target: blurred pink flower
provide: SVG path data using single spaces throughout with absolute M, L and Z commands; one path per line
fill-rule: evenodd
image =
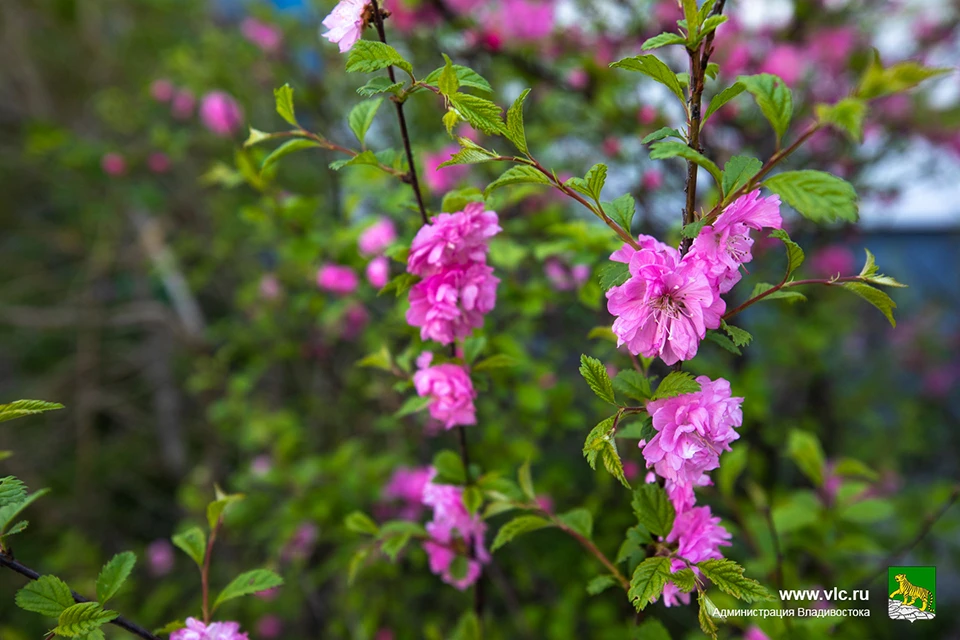
M 633 460 L 623 460 L 623 466 L 624 474 L 628 481 L 632 481 L 638 477 L 642 468 L 639 463 Z
M 488 32 L 497 34 L 504 40 L 514 42 L 524 42 L 540 40 L 550 35 L 554 27 L 554 14 L 555 8 L 551 2 L 541 2 L 526 0 L 501 0 L 500 7 L 495 12 L 484 15 L 484 26 Z
M 541 509 L 549 513 L 553 511 L 554 504 L 551 496 L 544 494 L 540 494 L 542 495 L 537 495 L 535 501 L 540 508 Z
M 316 279 L 318 287 L 323 290 L 339 294 L 348 294 L 353 292 L 357 287 L 359 283 L 358 278 L 355 272 L 352 268 L 345 266 L 327 263 L 319 268 Z
M 385 286 L 389 280 L 390 271 L 389 264 L 389 260 L 383 256 L 378 256 L 369 262 L 366 268 L 366 277 L 369 283 L 374 287 L 379 289 Z
M 798 47 L 786 44 L 779 44 L 767 53 L 760 67 L 760 72 L 773 74 L 779 76 L 789 86 L 794 87 L 805 73 L 806 61 L 802 52 Z
M 318 528 L 313 523 L 305 522 L 299 525 L 283 549 L 281 555 L 284 560 L 305 559 L 311 555 L 319 535 Z
M 245 38 L 266 53 L 274 53 L 279 49 L 282 42 L 282 32 L 278 26 L 263 22 L 253 17 L 247 17 L 241 23 L 240 28 L 241 32 Z
M 816 250 L 811 256 L 809 260 L 811 271 L 821 277 L 828 278 L 840 275 L 849 275 L 855 272 L 855 257 L 850 248 L 838 244 L 834 244 Z
M 127 165 L 124 156 L 115 152 L 110 152 L 103 155 L 101 159 L 101 168 L 107 175 L 115 177 L 121 176 L 125 174 L 127 170 Z
M 343 330 L 342 335 L 345 340 L 354 340 L 362 333 L 369 321 L 369 314 L 364 306 L 360 302 L 355 302 L 348 307 L 343 318 Z
M 573 89 L 581 90 L 585 88 L 589 85 L 590 77 L 586 70 L 582 68 L 576 68 L 569 71 L 567 75 L 567 82 Z
M 170 640 L 249 640 L 247 633 L 241 633 L 239 624 L 235 622 L 214 622 L 207 625 L 195 618 L 186 618 L 186 627 L 170 634 Z
M 644 189 L 652 191 L 658 190 L 663 186 L 664 180 L 663 173 L 658 169 L 652 168 L 645 171 L 642 176 L 642 185 Z
M 272 273 L 267 273 L 262 276 L 259 285 L 259 292 L 261 297 L 266 300 L 277 300 L 283 293 L 282 287 L 276 275 Z
M 474 401 L 477 395 L 469 375 L 463 367 L 455 364 L 444 364 L 429 366 L 432 360 L 432 353 L 424 352 L 417 361 L 419 369 L 412 377 L 418 396 L 431 398 L 429 409 L 431 417 L 443 423 L 444 427 L 449 430 L 455 426 L 464 426 L 476 424 Z
M 388 218 L 384 217 L 380 217 L 360 234 L 358 241 L 358 247 L 361 253 L 368 255 L 376 255 L 381 253 L 395 241 L 397 236 L 394 223 Z
M 182 89 L 175 92 L 171 102 L 171 113 L 174 118 L 180 120 L 185 120 L 190 118 L 193 114 L 196 102 L 196 98 L 192 92 L 186 89 Z
M 621 150 L 621 145 L 619 139 L 613 136 L 606 137 L 602 144 L 603 150 L 606 155 L 611 157 L 619 155 Z
M 638 112 L 638 121 L 643 125 L 650 125 L 657 121 L 659 114 L 657 108 L 651 105 L 643 105 Z
M 158 577 L 163 576 L 169 573 L 173 568 L 175 561 L 175 555 L 174 550 L 170 542 L 165 539 L 158 539 L 148 545 L 146 549 L 146 555 L 149 571 L 153 577 Z
M 174 96 L 175 88 L 172 82 L 167 79 L 157 79 L 150 85 L 150 93 L 154 100 L 161 102 L 169 102 Z
M 170 169 L 171 163 L 169 158 L 165 153 L 159 152 L 152 152 L 147 159 L 147 165 L 149 170 L 154 173 L 160 174 L 165 173 Z
M 448 161 L 451 156 L 459 151 L 461 147 L 453 145 L 445 147 L 437 153 L 425 153 L 423 161 L 424 165 L 424 179 L 429 189 L 435 193 L 441 193 L 454 187 L 465 177 L 469 174 L 469 167 L 464 165 L 456 165 L 439 168 L 442 163 Z
M 744 632 L 743 640 L 770 640 L 769 636 L 768 636 L 758 627 L 754 625 L 748 627 L 745 633 Z
M 283 630 L 283 622 L 278 616 L 271 614 L 267 614 L 260 618 L 256 627 L 256 633 L 258 637 L 267 640 L 272 640 L 280 637 Z
M 402 501 L 404 505 L 400 515 L 405 519 L 416 519 L 419 515 L 423 505 L 423 493 L 424 489 L 436 472 L 432 467 L 420 467 L 416 468 L 398 467 L 394 472 L 387 484 L 383 489 L 383 496 L 388 499 Z
M 577 287 L 583 286 L 589 279 L 592 272 L 590 265 L 584 264 L 577 264 L 572 266 L 571 271 L 571 276 L 574 282 Z
M 212 132 L 221 137 L 228 137 L 236 133 L 241 127 L 243 123 L 243 111 L 234 98 L 225 92 L 217 90 L 208 93 L 203 97 L 200 108 L 200 118 L 202 123 Z
M 811 57 L 821 63 L 836 69 L 842 69 L 856 48 L 858 37 L 856 29 L 848 26 L 840 26 L 838 27 L 825 28 L 811 35 L 808 42 L 808 52 Z
M 257 456 L 252 460 L 250 470 L 251 468 L 251 473 L 257 476 L 263 476 L 269 473 L 273 467 L 273 461 L 270 455 L 262 454 Z
M 361 37 L 365 22 L 364 17 L 370 0 L 341 0 L 321 23 L 328 29 L 327 33 L 322 33 L 322 37 L 327 38 L 330 42 L 337 43 L 341 53 L 349 51 Z
M 564 291 L 571 289 L 571 282 L 564 266 L 561 261 L 555 258 L 550 258 L 544 262 L 544 273 L 548 281 L 553 288 L 558 291 Z

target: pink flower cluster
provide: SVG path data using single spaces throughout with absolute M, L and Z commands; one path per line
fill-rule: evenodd
M 208 625 L 194 618 L 187 618 L 186 627 L 170 634 L 170 640 L 249 640 L 247 633 L 241 633 L 239 624 L 235 622 L 215 622 Z
M 494 308 L 499 279 L 493 276 L 493 269 L 486 264 L 489 239 L 501 231 L 496 213 L 485 209 L 482 203 L 471 203 L 461 212 L 440 214 L 420 229 L 413 241 L 408 259 L 408 272 L 424 278 L 409 291 L 410 308 L 405 316 L 409 325 L 421 328 L 421 337 L 445 344 L 464 338 L 483 324 L 483 316 Z
M 362 232 L 358 240 L 358 247 L 362 255 L 374 256 L 368 264 L 365 272 L 368 282 L 377 289 L 385 286 L 389 280 L 390 271 L 389 260 L 381 254 L 395 241 L 397 236 L 394 224 L 389 218 L 381 217 Z
M 470 515 L 463 502 L 463 488 L 429 482 L 423 489 L 423 504 L 433 508 L 433 520 L 426 525 L 426 529 L 431 538 L 423 543 L 423 547 L 428 556 L 430 569 L 434 573 L 441 576 L 445 582 L 461 590 L 465 589 L 478 579 L 482 570 L 482 565 L 488 563 L 491 558 L 484 544 L 486 525 L 478 514 Z M 463 546 L 472 551 L 466 559 L 466 569 L 463 575 L 458 576 L 453 574 L 454 564 Z
M 431 416 L 442 423 L 447 430 L 456 426 L 476 425 L 474 401 L 476 394 L 469 375 L 463 367 L 455 364 L 442 364 L 431 367 L 433 353 L 425 352 L 417 359 L 419 370 L 413 377 L 415 387 L 419 396 L 432 398 L 429 408 Z
M 414 468 L 400 467 L 395 470 L 388 483 L 383 489 L 383 497 L 389 500 L 399 501 L 402 505 L 399 516 L 403 519 L 413 520 L 419 517 L 423 504 L 423 491 L 434 475 L 434 470 L 428 467 Z
M 626 245 L 611 255 L 610 260 L 629 264 L 630 278 L 624 283 L 607 291 L 608 311 L 616 317 L 612 328 L 618 339 L 618 345 L 625 345 L 632 354 L 648 357 L 658 356 L 668 365 L 694 357 L 707 329 L 718 329 L 726 306 L 721 296 L 741 279 L 740 266 L 752 260 L 750 229 L 781 228 L 778 196 L 760 198 L 758 190 L 737 199 L 721 212 L 712 225 L 703 228 L 686 255 L 648 236 L 639 236 L 640 250 Z

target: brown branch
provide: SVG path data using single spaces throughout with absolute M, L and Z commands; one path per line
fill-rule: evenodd
M 784 288 L 815 284 L 819 284 L 827 286 L 834 286 L 839 283 L 857 281 L 862 278 L 859 276 L 849 276 L 832 279 L 810 279 L 787 282 L 786 277 L 778 284 L 746 301 L 732 310 L 724 314 L 723 320 L 728 320 L 759 301 L 779 291 Z

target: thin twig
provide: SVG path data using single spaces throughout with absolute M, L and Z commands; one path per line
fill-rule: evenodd
M 548 516 L 552 523 L 560 529 L 574 538 L 586 549 L 601 562 L 624 590 L 629 592 L 630 586 L 630 582 L 623 575 L 616 566 L 593 542 L 570 527 L 557 517 L 552 514 L 547 512 L 542 512 Z
M 208 541 L 206 547 L 203 564 L 201 570 L 202 604 L 202 611 L 205 624 L 210 624 L 211 612 L 209 606 L 209 574 L 212 552 L 215 541 L 223 521 L 222 515 L 212 530 Z
M 728 312 L 723 316 L 723 320 L 728 320 L 759 301 L 785 288 L 815 284 L 829 286 L 833 286 L 847 282 L 851 282 L 860 280 L 861 276 L 847 276 L 834 279 L 808 279 L 788 282 L 785 275 L 784 280 L 765 291 L 749 299 L 740 305 Z

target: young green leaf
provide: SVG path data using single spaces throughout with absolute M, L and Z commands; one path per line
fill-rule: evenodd
M 383 101 L 383 98 L 364 101 L 353 107 L 348 116 L 348 124 L 362 146 L 365 145 L 365 136 L 371 125 Z
M 602 207 L 606 214 L 623 229 L 629 233 L 631 232 L 632 223 L 636 208 L 635 200 L 631 194 L 626 194 L 610 202 L 606 202 L 602 203 Z
M 375 522 L 367 515 L 360 511 L 354 511 L 347 515 L 344 520 L 344 524 L 348 531 L 361 534 L 378 535 L 380 529 Z
M 638 611 L 642 611 L 649 604 L 660 596 L 666 583 L 670 576 L 670 567 L 671 561 L 669 557 L 661 556 L 647 558 L 637 566 L 631 578 L 628 596 Z
M 45 575 L 27 584 L 16 593 L 15 602 L 21 609 L 52 618 L 58 618 L 63 611 L 74 604 L 74 600 L 68 585 L 60 579 L 50 575 Z
M 0 404 L 0 422 L 4 422 L 25 416 L 39 414 L 47 411 L 56 410 L 64 408 L 62 404 L 36 400 L 19 400 L 6 404 Z
M 793 113 L 793 103 L 791 90 L 780 77 L 770 74 L 760 74 L 749 76 L 739 76 L 738 81 L 746 90 L 753 95 L 763 114 L 771 124 L 777 135 L 778 142 L 783 138 L 790 124 Z
M 726 593 L 747 603 L 770 600 L 774 599 L 759 582 L 743 576 L 744 569 L 735 562 L 728 559 L 712 559 L 698 563 L 697 566 L 704 575 L 708 579 L 718 588 Z
M 399 95 L 404 86 L 404 82 L 391 82 L 387 77 L 374 77 L 364 85 L 357 89 L 357 93 L 362 96 L 367 98 L 384 93 L 390 93 L 395 95 Z
M 642 144 L 647 144 L 670 137 L 674 137 L 684 141 L 683 135 L 677 130 L 671 127 L 664 127 L 646 136 L 641 140 Z
M 466 121 L 477 130 L 490 135 L 502 135 L 506 132 L 502 117 L 502 109 L 493 102 L 470 94 L 456 93 L 449 97 L 450 104 L 460 118 Z
M 58 636 L 73 637 L 83 637 L 120 616 L 117 612 L 103 609 L 100 603 L 94 602 L 84 602 L 75 604 L 67 608 L 59 615 L 57 627 L 52 632 Z
M 593 517 L 589 510 L 582 508 L 578 508 L 559 515 L 558 518 L 562 523 L 577 533 L 587 539 L 592 538 L 593 524 Z
M 673 506 L 662 487 L 652 483 L 642 485 L 635 490 L 631 504 L 640 524 L 656 536 L 667 536 L 673 528 L 673 524 L 676 514 Z
M 20 480 L 13 476 L 7 476 L 0 479 L 0 507 L 17 504 L 23 501 L 26 496 L 26 485 Z
M 466 470 L 460 457 L 452 451 L 444 450 L 437 453 L 433 460 L 433 465 L 437 472 L 438 479 L 456 484 L 465 484 L 466 480 Z
M 390 66 L 396 66 L 412 76 L 413 72 L 412 65 L 408 62 L 392 47 L 380 42 L 368 40 L 359 40 L 349 52 L 346 63 L 346 72 L 368 73 L 384 69 Z
M 947 73 L 954 72 L 953 68 L 937 68 L 925 67 L 921 64 L 913 61 L 908 61 L 897 63 L 885 69 L 879 59 L 879 55 L 875 52 L 873 61 L 868 67 L 861 80 L 860 85 L 856 93 L 857 97 L 867 100 L 906 91 L 915 87 L 925 80 Z
M 136 563 L 136 557 L 134 553 L 128 551 L 116 555 L 102 568 L 97 579 L 96 586 L 97 600 L 103 605 L 118 592 L 131 573 Z
M 705 124 L 708 119 L 721 108 L 733 99 L 743 93 L 747 89 L 741 82 L 737 82 L 712 97 L 702 120 L 701 128 Z
M 596 469 L 596 459 L 608 444 L 611 439 L 610 432 L 612 430 L 615 418 L 611 416 L 597 424 L 587 435 L 582 452 L 592 469 Z
M 403 295 L 415 284 L 420 281 L 420 278 L 410 273 L 400 273 L 392 279 L 378 292 L 378 296 L 389 292 L 394 291 L 397 298 Z
M 735 483 L 738 478 L 747 466 L 749 447 L 742 443 L 737 446 L 733 447 L 731 451 L 723 453 L 719 467 L 716 473 L 716 484 L 722 496 L 731 497 Z
M 602 443 L 600 454 L 606 471 L 616 478 L 625 488 L 632 489 L 632 487 L 626 478 L 622 462 L 620 457 L 614 440 L 609 439 Z
M 812 433 L 795 429 L 790 432 L 788 440 L 787 453 L 800 469 L 815 485 L 819 486 L 823 485 L 824 475 L 825 457 L 818 438 Z
M 691 148 L 684 143 L 678 141 L 668 140 L 655 142 L 651 147 L 650 158 L 655 160 L 672 158 L 677 157 L 693 162 L 707 170 L 715 180 L 718 186 L 722 184 L 723 178 L 720 170 L 715 163 L 702 154 Z
M 742 351 L 734 343 L 730 338 L 716 330 L 708 330 L 704 338 L 712 342 L 713 342 L 725 350 L 736 355 L 742 355 Z
M 228 505 L 241 501 L 246 497 L 242 494 L 224 494 L 217 486 L 217 492 L 216 499 L 208 503 L 206 511 L 208 524 L 211 530 L 215 528 Z
M 526 88 L 517 98 L 513 104 L 507 112 L 505 136 L 512 142 L 521 153 L 528 154 L 528 147 L 525 134 L 523 115 L 523 105 L 531 90 Z
M 782 229 L 776 229 L 771 232 L 769 237 L 778 239 L 782 241 L 787 251 L 787 277 L 789 278 L 803 263 L 805 259 L 805 253 L 799 245 L 791 240 L 789 234 Z
M 492 88 L 487 80 L 470 68 L 460 65 L 453 64 L 453 69 L 455 73 L 460 87 L 468 87 L 478 89 L 487 93 L 492 93 Z M 445 67 L 440 67 L 429 74 L 422 82 L 425 84 L 437 87 L 439 90 L 439 79 Z
M 625 58 L 610 65 L 612 67 L 641 73 L 661 83 L 673 92 L 682 103 L 686 102 L 683 89 L 675 73 L 665 64 L 653 55 L 648 54 L 634 57 Z
M 698 595 L 698 602 L 699 606 L 698 619 L 702 632 L 713 640 L 717 640 L 718 627 L 713 618 L 718 614 L 718 609 L 709 598 L 702 590 Z
M 617 262 L 611 262 L 599 270 L 598 275 L 599 284 L 602 290 L 607 291 L 613 287 L 622 285 L 630 278 L 629 265 L 625 263 Z
M 782 299 L 791 304 L 798 302 L 802 302 L 807 300 L 806 296 L 797 291 L 782 289 L 766 296 L 764 300 Z M 774 288 L 773 284 L 760 282 L 756 284 L 751 293 L 750 298 L 754 298 L 761 294 Z
M 598 359 L 585 355 L 581 355 L 581 364 L 579 370 L 583 378 L 598 397 L 611 404 L 616 404 L 612 383 L 605 367 Z
M 656 49 L 667 45 L 686 44 L 686 39 L 678 34 L 674 33 L 661 33 L 646 40 L 643 44 L 641 48 L 644 51 Z
M 202 567 L 206 551 L 206 537 L 203 531 L 198 527 L 193 527 L 181 533 L 171 537 L 172 543 L 183 551 L 200 567 Z
M 617 584 L 617 579 L 610 575 L 603 575 L 593 578 L 587 585 L 586 589 L 589 595 L 596 595 Z
M 763 184 L 805 217 L 817 223 L 832 222 L 840 220 L 848 222 L 857 222 L 859 212 L 856 192 L 852 186 L 843 179 L 821 171 L 809 170 L 784 172 L 766 179 Z
M 433 400 L 433 398 L 429 396 L 413 396 L 408 398 L 400 408 L 394 413 L 394 417 L 399 418 L 419 412 L 428 407 Z
M 654 400 L 664 399 L 686 394 L 695 393 L 701 390 L 700 383 L 696 381 L 690 373 L 681 371 L 674 371 L 667 375 L 660 383 L 653 397 Z
M 641 401 L 649 399 L 652 394 L 649 379 L 636 370 L 628 369 L 618 373 L 612 382 L 614 389 L 629 398 Z
M 299 127 L 295 114 L 293 95 L 293 89 L 289 84 L 286 84 L 274 90 L 276 112 L 289 124 L 295 127 Z
M 445 60 L 445 64 L 437 81 L 437 86 L 441 94 L 445 96 L 449 96 L 455 93 L 459 90 L 460 83 L 455 70 L 451 59 L 446 54 L 442 54 Z
M 261 592 L 281 586 L 284 582 L 281 577 L 272 571 L 264 569 L 256 569 L 242 574 L 230 582 L 218 596 L 213 605 L 214 610 L 222 603 L 236 598 Z
M 490 548 L 491 553 L 495 551 L 515 538 L 520 535 L 541 529 L 554 526 L 551 522 L 539 516 L 529 515 L 523 515 L 517 517 L 503 525 L 498 532 Z
M 551 184 L 548 178 L 539 171 L 528 165 L 521 164 L 513 167 L 507 170 L 498 178 L 489 184 L 484 191 L 484 195 L 487 196 L 496 189 L 505 186 L 517 184 L 536 184 L 547 185 Z
M 861 282 L 847 282 L 842 284 L 845 289 L 855 294 L 870 303 L 883 313 L 893 327 L 897 326 L 893 311 L 897 305 L 888 294 L 868 284 Z
M 867 109 L 866 103 L 862 100 L 855 98 L 846 98 L 833 105 L 821 104 L 816 105 L 817 118 L 821 123 L 828 124 L 847 134 L 852 139 L 857 142 L 863 142 L 863 125 Z
M 904 288 L 907 286 L 897 281 L 893 278 L 879 273 L 879 269 L 876 264 L 875 257 L 869 249 L 865 249 L 866 255 L 866 259 L 865 264 L 859 275 L 861 279 L 872 284 L 891 287 Z
M 476 485 L 471 485 L 464 488 L 462 499 L 464 506 L 471 515 L 476 513 L 483 506 L 483 493 Z
M 725 164 L 722 179 L 722 191 L 728 198 L 738 190 L 747 185 L 759 172 L 762 168 L 763 164 L 760 160 L 752 157 L 739 155 L 733 157 Z
M 730 325 L 725 322 L 721 321 L 723 330 L 730 336 L 736 346 L 741 347 L 748 346 L 754 337 L 747 331 L 743 329 Z
M 294 139 L 286 142 L 272 151 L 264 160 L 259 171 L 262 173 L 282 158 L 290 154 L 301 150 L 320 147 L 321 145 L 313 140 L 303 139 Z M 343 164 L 349 163 L 349 160 Z
M 460 150 L 451 156 L 450 159 L 439 165 L 438 169 L 450 166 L 470 164 L 479 164 L 494 161 L 500 157 L 496 152 L 487 150 L 466 138 L 459 138 L 458 140 L 461 146 Z
M 600 200 L 602 190 L 605 184 L 608 170 L 606 164 L 596 164 L 588 171 L 585 177 L 589 196 L 598 201 Z

